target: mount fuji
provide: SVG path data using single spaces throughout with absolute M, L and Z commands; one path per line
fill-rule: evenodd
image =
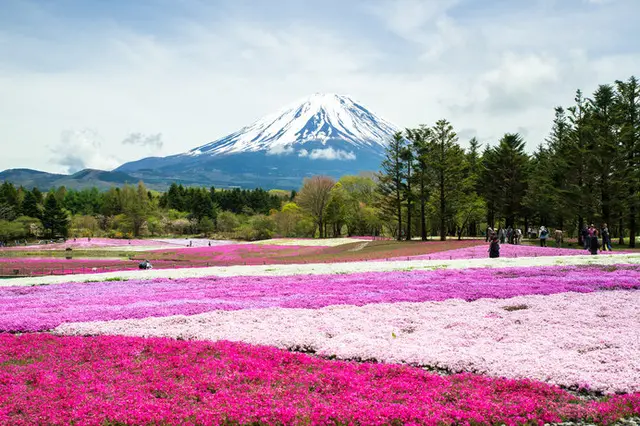
M 124 164 L 115 170 L 143 180 L 149 184 L 177 181 L 185 184 L 292 189 L 298 188 L 304 177 L 321 174 L 337 177 L 347 174 L 378 170 L 388 141 L 399 128 L 381 118 L 348 96 L 318 93 L 299 101 L 263 118 L 227 136 L 180 154 L 167 157 L 151 157 Z

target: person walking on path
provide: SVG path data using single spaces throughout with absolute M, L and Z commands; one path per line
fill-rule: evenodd
M 493 234 L 493 230 L 489 225 L 486 230 L 485 241 L 486 242 L 487 242 L 491 241 Z
M 505 242 L 506 237 L 506 233 L 505 229 L 501 227 L 499 230 L 498 234 L 499 238 L 501 244 L 504 244 Z
M 556 247 L 559 248 L 562 246 L 563 238 L 563 231 L 559 229 L 556 229 L 555 232 L 555 239 Z
M 601 230 L 602 244 L 602 251 L 608 251 L 606 250 L 612 251 L 611 243 L 611 239 L 607 224 L 605 222 L 602 226 Z
M 596 255 L 598 254 L 599 244 L 598 239 L 597 230 L 593 229 L 594 232 L 590 235 L 590 251 L 592 255 Z
M 491 258 L 499 258 L 500 246 L 497 236 L 493 236 L 488 250 L 490 259 Z
M 546 241 L 549 235 L 549 231 L 547 230 L 545 226 L 541 226 L 540 229 L 539 236 L 540 234 L 540 247 L 546 247 Z

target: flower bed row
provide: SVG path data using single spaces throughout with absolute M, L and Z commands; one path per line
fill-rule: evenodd
M 418 270 L 485 268 L 520 267 L 543 267 L 563 265 L 593 265 L 640 264 L 640 254 L 619 254 L 615 256 L 570 256 L 556 257 L 552 256 L 521 258 L 437 260 L 336 262 L 328 263 L 261 265 L 246 266 L 242 265 L 207 267 L 207 262 L 197 267 L 190 267 L 188 262 L 175 264 L 186 266 L 178 268 L 137 271 L 110 272 L 96 276 L 92 274 L 81 274 L 61 276 L 18 278 L 10 280 L 0 280 L 0 286 L 26 286 L 69 283 L 74 282 L 81 283 L 87 280 L 128 279 L 134 280 L 198 278 L 216 276 L 222 277 L 233 276 L 280 276 L 305 275 L 350 274 L 368 272 L 384 272 Z
M 234 311 L 217 311 L 199 315 L 115 321 L 62 324 L 55 333 L 78 335 L 112 334 L 144 337 L 155 336 L 214 341 L 227 340 L 274 346 L 286 349 L 309 351 L 328 357 L 419 365 L 455 372 L 474 372 L 498 377 L 529 378 L 571 388 L 578 388 L 608 393 L 640 391 L 640 342 L 636 325 L 640 323 L 640 291 L 609 291 L 585 294 L 567 293 L 544 296 L 523 296 L 504 300 L 484 299 L 470 302 L 454 299 L 441 302 L 378 304 L 362 306 L 332 306 L 316 310 L 275 308 Z
M 526 245 L 520 245 L 502 244 L 500 250 L 500 257 L 513 258 L 556 256 L 576 256 L 590 254 L 587 250 L 575 249 L 548 247 L 542 247 Z M 488 244 L 480 245 L 435 253 L 415 256 L 410 256 L 409 259 L 418 260 L 436 260 L 459 259 L 475 259 L 488 257 Z M 621 251 L 609 252 L 600 252 L 600 255 L 611 255 L 625 253 Z M 405 257 L 400 257 L 389 260 L 403 260 L 408 259 Z
M 113 247 L 121 247 L 125 248 L 131 246 L 135 247 L 138 246 L 151 247 L 156 246 L 160 247 L 167 246 L 167 243 L 150 239 L 146 240 L 138 239 L 121 239 L 99 238 L 80 238 L 74 239 L 72 238 L 63 243 L 57 243 L 23 246 L 1 247 L 0 251 L 17 251 L 38 249 L 39 250 L 63 250 L 68 247 L 79 249 Z
M 42 258 L 40 257 L 13 257 L 9 258 L 0 258 L 0 276 L 37 276 L 83 274 L 90 274 L 101 273 L 109 271 L 135 271 L 139 269 L 140 260 L 131 260 L 115 258 L 79 258 L 67 259 L 59 257 Z M 192 267 L 197 266 L 197 263 L 189 262 L 179 262 L 168 260 L 153 260 L 153 266 L 157 269 L 183 267 Z M 200 266 L 209 266 L 206 262 L 201 261 Z
M 504 298 L 532 294 L 552 294 L 562 292 L 590 292 L 602 289 L 631 289 L 640 287 L 640 265 L 620 265 L 612 267 L 588 266 L 450 270 L 274 277 L 210 277 L 175 280 L 160 279 L 59 284 L 54 286 L 14 287 L 0 287 L 0 331 L 18 332 L 48 330 L 66 322 L 136 318 L 166 316 L 180 314 L 190 315 L 217 310 L 234 310 L 273 307 L 300 308 L 317 308 L 338 304 L 361 305 L 379 303 L 435 301 L 455 298 L 469 300 L 484 298 Z
M 509 425 L 577 420 L 608 422 L 640 413 L 640 395 L 616 396 L 603 401 L 583 401 L 556 387 L 525 380 L 511 380 L 464 374 L 442 377 L 411 367 L 377 364 L 360 364 L 325 360 L 275 349 L 223 342 L 215 343 L 119 337 L 83 338 L 30 334 L 20 336 L 0 335 L 0 424 L 15 425 L 44 424 L 58 425 L 153 424 L 371 424 L 504 424 Z

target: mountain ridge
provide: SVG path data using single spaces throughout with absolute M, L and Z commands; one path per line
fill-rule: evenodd
M 317 93 L 279 109 L 228 135 L 182 153 L 164 157 L 148 157 L 126 163 L 111 171 L 82 171 L 73 175 L 44 174 L 37 179 L 30 173 L 0 173 L 0 180 L 11 180 L 17 184 L 40 182 L 44 186 L 62 183 L 70 187 L 84 187 L 92 182 L 102 188 L 142 180 L 151 188 L 162 189 L 175 182 L 185 185 L 277 189 L 298 189 L 304 178 L 316 175 L 326 175 L 338 178 L 343 175 L 378 170 L 388 141 L 399 128 L 374 113 L 350 97 L 345 95 Z

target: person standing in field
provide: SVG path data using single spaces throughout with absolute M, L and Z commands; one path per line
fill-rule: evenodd
M 587 246 L 587 250 L 591 251 L 592 249 L 592 245 L 591 241 L 595 235 L 596 231 L 596 229 L 594 225 L 592 223 L 587 229 L 587 235 L 588 233 L 587 239 L 588 243 Z
M 602 251 L 608 251 L 606 250 L 612 251 L 611 243 L 611 239 L 607 224 L 605 222 L 602 226 L 601 230 L 602 244 Z
M 542 226 L 541 225 L 539 234 L 540 238 L 540 247 L 546 247 L 546 241 L 549 235 L 549 231 L 547 230 L 545 226 Z
M 592 233 L 590 233 L 590 251 L 592 255 L 597 255 L 598 253 L 599 246 L 598 237 L 598 233 L 597 231 L 594 227 Z
M 556 247 L 559 248 L 562 246 L 563 238 L 563 231 L 559 229 L 556 229 L 555 232 L 555 237 Z
M 500 227 L 498 234 L 501 245 L 505 243 L 506 236 L 506 232 L 504 228 Z
M 499 258 L 500 246 L 497 236 L 493 236 L 488 250 L 490 259 L 491 258 Z

